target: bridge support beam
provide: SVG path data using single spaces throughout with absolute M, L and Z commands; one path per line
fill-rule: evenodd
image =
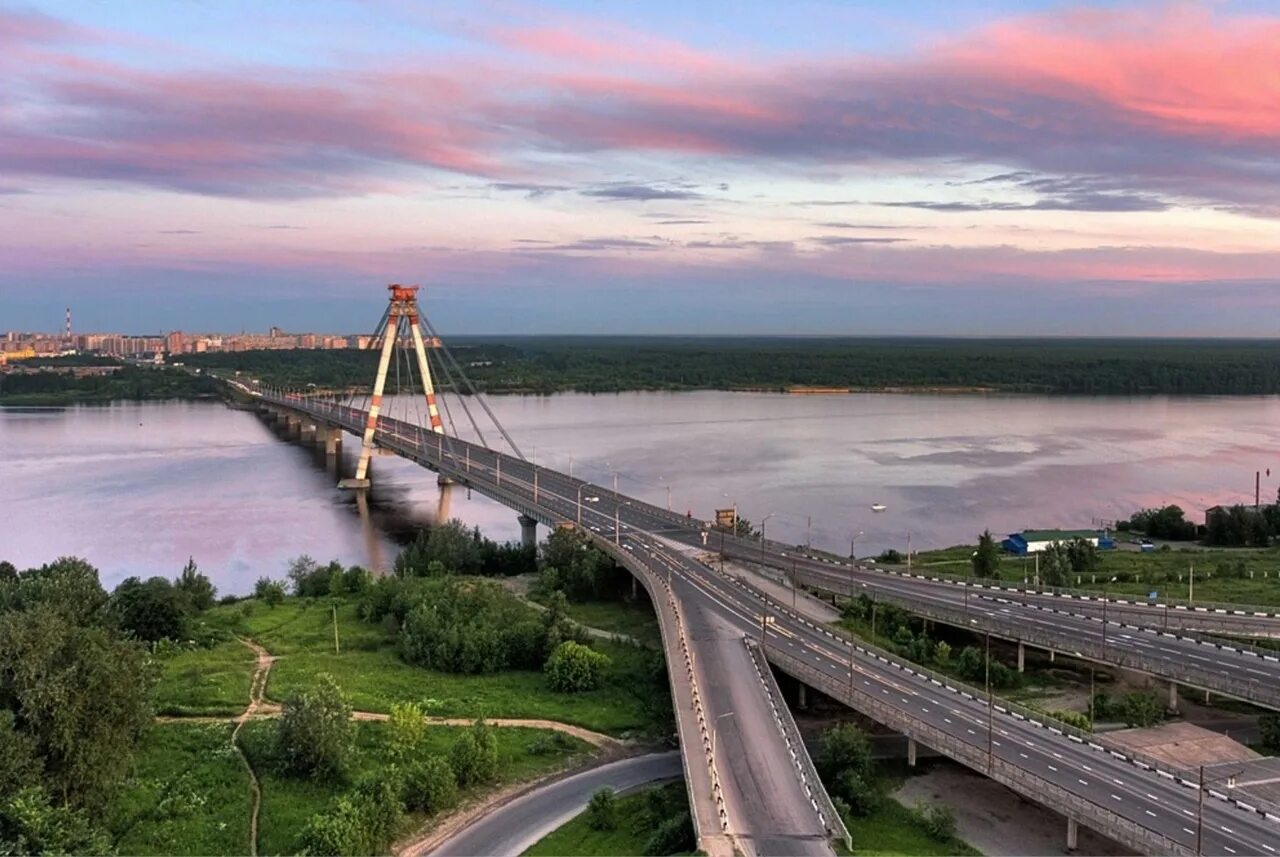
M 1017 648 L 1017 671 L 1021 673 L 1025 672 L 1025 644 L 1019 640 Z
M 521 528 L 521 544 L 525 547 L 536 547 L 537 541 L 537 520 L 521 514 L 518 518 Z
M 1178 698 L 1177 683 L 1174 681 L 1170 681 L 1169 686 L 1168 710 L 1176 713 L 1178 710 Z
M 1078 826 L 1077 821 L 1073 818 L 1067 817 L 1067 826 L 1066 849 L 1069 852 L 1075 852 L 1078 846 Z
M 917 760 L 917 744 L 914 738 L 908 736 L 907 755 L 907 763 L 909 767 L 915 767 Z

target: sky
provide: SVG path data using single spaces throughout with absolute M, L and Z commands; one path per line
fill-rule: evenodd
M 366 0 L 0 3 L 0 329 L 56 330 L 68 304 L 80 331 L 370 330 L 378 322 L 390 282 L 420 283 L 427 312 L 442 333 L 605 333 L 1280 336 L 1280 5 L 1271 0 L 1063 3 L 1044 0 L 898 0 L 882 2 L 562 2 Z

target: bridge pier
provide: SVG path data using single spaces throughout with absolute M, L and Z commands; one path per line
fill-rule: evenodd
M 1017 647 L 1017 671 L 1021 673 L 1025 672 L 1025 644 L 1021 641 L 1019 641 Z
M 317 424 L 305 420 L 301 422 L 299 430 L 299 439 L 304 443 L 315 444 L 319 428 Z
M 907 755 L 907 763 L 909 767 L 915 767 L 917 760 L 917 743 L 913 737 L 908 736 Z
M 331 457 L 335 456 L 340 452 L 342 440 L 342 428 L 318 425 L 316 432 L 316 446 L 323 445 L 326 456 Z
M 807 706 L 807 686 L 802 682 L 797 682 L 797 708 L 804 710 Z
M 286 435 L 292 439 L 296 439 L 300 438 L 302 421 L 299 417 L 286 413 L 285 417 Z
M 525 547 L 536 547 L 537 541 L 537 520 L 523 515 L 517 516 L 521 527 L 521 544 Z
M 1066 849 L 1069 853 L 1076 851 L 1078 844 L 1078 826 L 1077 821 L 1073 818 L 1067 817 L 1067 826 Z
M 1178 709 L 1178 699 L 1177 684 L 1174 680 L 1169 682 L 1168 711 L 1177 713 Z

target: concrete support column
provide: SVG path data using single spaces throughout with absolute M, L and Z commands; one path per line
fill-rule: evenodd
M 1209 690 L 1205 690 L 1204 695 L 1204 701 L 1206 705 L 1210 704 L 1211 694 Z
M 286 415 L 285 419 L 286 425 L 286 434 L 291 438 L 299 438 L 301 431 L 301 419 L 295 416 L 290 415 Z
M 1049 652 L 1050 662 L 1053 663 L 1055 662 L 1055 658 L 1056 652 L 1050 648 Z
M 299 432 L 300 440 L 305 443 L 315 443 L 318 432 L 318 426 L 314 423 L 304 420 L 301 424 Z
M 326 456 L 330 457 L 338 455 L 341 449 L 342 437 L 342 429 L 336 427 L 332 427 L 323 430 L 323 443 Z
M 636 577 L 632 574 L 631 581 L 631 596 L 632 600 L 637 599 L 638 595 L 638 581 Z
M 1067 836 L 1066 851 L 1073 852 L 1077 849 L 1078 843 L 1078 826 L 1075 819 L 1068 817 L 1067 822 Z
M 1025 646 L 1023 642 L 1019 640 L 1017 648 L 1017 671 L 1021 673 L 1025 672 Z
M 907 755 L 907 762 L 909 767 L 915 767 L 917 759 L 917 744 L 914 738 L 908 736 Z
M 797 704 L 797 708 L 804 709 L 807 707 L 807 689 L 806 685 L 802 683 L 797 684 L 798 691 Z
M 536 547 L 537 541 L 537 520 L 523 515 L 517 517 L 521 527 L 521 542 L 524 547 Z
M 1170 680 L 1169 687 L 1168 710 L 1172 712 L 1178 712 L 1178 700 L 1177 683 Z

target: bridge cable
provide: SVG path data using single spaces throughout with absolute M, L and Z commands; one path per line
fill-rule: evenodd
M 420 319 L 433 337 L 440 342 L 440 350 L 448 361 L 452 363 L 459 375 L 513 451 L 522 460 L 528 460 L 489 406 L 484 396 L 467 375 L 428 319 L 423 315 Z

